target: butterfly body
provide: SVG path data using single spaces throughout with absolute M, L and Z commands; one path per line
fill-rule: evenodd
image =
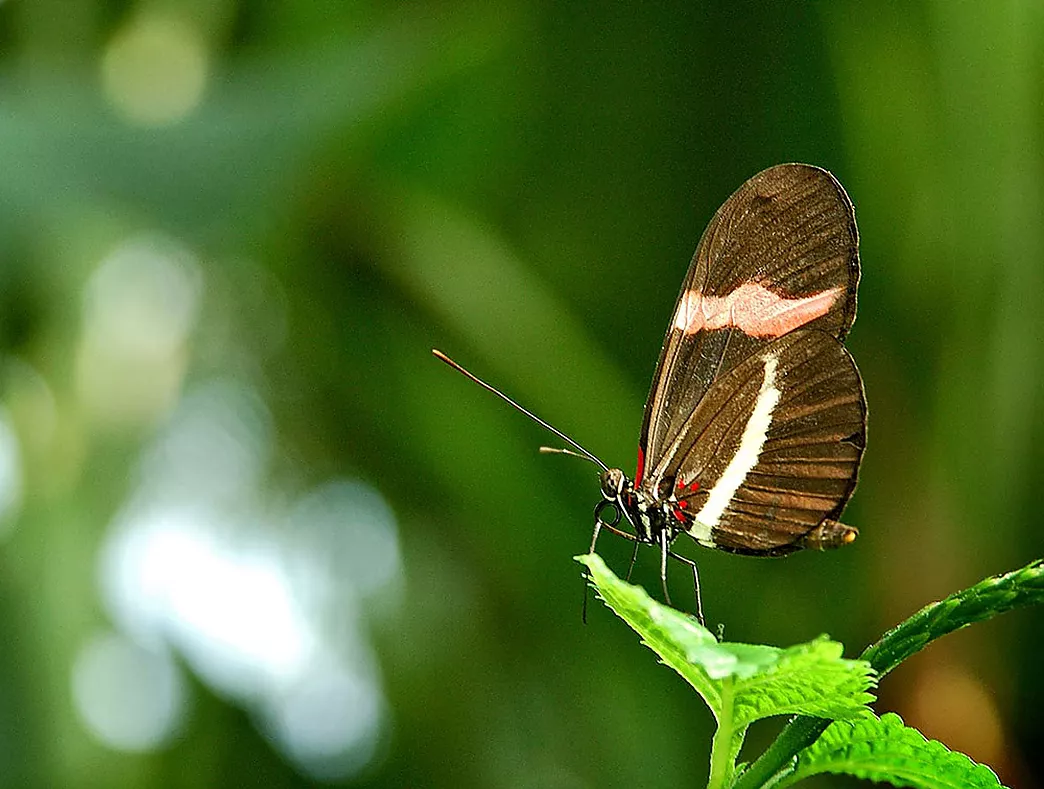
M 653 489 L 646 486 L 637 486 L 621 469 L 611 468 L 601 474 L 601 489 L 604 501 L 612 504 L 627 520 L 634 530 L 634 534 L 639 542 L 650 544 L 659 544 L 666 534 L 667 543 L 672 542 L 682 528 L 682 509 L 685 505 L 672 492 L 668 493 L 661 489 Z

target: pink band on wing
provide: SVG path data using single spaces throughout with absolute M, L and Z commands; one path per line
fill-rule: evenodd
M 804 297 L 789 299 L 781 296 L 759 284 L 746 283 L 725 296 L 706 296 L 695 290 L 685 291 L 672 326 L 687 333 L 726 328 L 737 328 L 752 337 L 775 339 L 828 313 L 843 290 L 840 286 Z

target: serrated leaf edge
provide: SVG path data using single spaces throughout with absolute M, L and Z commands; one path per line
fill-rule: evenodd
M 952 750 L 939 741 L 929 739 L 915 728 L 906 726 L 901 717 L 893 712 L 882 716 L 854 721 L 835 721 L 817 742 L 798 755 L 796 769 L 776 785 L 776 789 L 782 789 L 806 778 L 823 773 L 846 774 L 879 782 L 884 781 L 897 786 L 926 787 L 933 789 L 963 789 L 969 785 L 966 779 L 951 780 L 931 768 L 944 760 L 977 774 L 977 786 L 1003 786 L 991 768 L 975 761 L 961 752 Z M 895 741 L 896 751 L 909 749 L 908 753 L 899 754 L 904 760 L 915 759 L 919 765 L 924 765 L 924 770 L 911 770 L 909 763 L 899 765 L 894 761 L 877 761 L 869 756 L 863 759 L 831 758 L 836 754 L 846 753 L 860 745 L 866 745 L 872 751 L 876 748 L 879 754 L 882 743 L 897 735 L 902 738 Z M 837 730 L 850 726 L 850 737 L 830 743 L 831 729 L 835 729 L 834 737 L 839 736 Z M 903 783 L 897 783 L 888 776 L 896 778 Z

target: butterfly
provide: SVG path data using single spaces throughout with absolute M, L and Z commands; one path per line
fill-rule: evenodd
M 555 434 L 573 450 L 543 449 L 577 455 L 599 465 L 602 499 L 596 507 L 591 552 L 602 528 L 634 541 L 659 548 L 661 584 L 668 602 L 666 575 L 669 556 L 692 567 L 699 618 L 703 620 L 696 563 L 671 548 L 682 533 L 702 546 L 738 554 L 775 557 L 805 548 L 825 550 L 853 542 L 858 531 L 838 521 L 855 488 L 866 437 L 867 407 L 861 375 L 843 342 L 854 321 L 860 270 L 854 208 L 842 185 L 826 170 L 806 164 L 782 164 L 763 171 L 746 181 L 717 211 L 702 236 L 685 277 L 668 327 L 644 411 L 634 477 L 607 465 L 582 446 L 436 350 L 435 355 Z M 631 530 L 617 527 L 625 519 Z

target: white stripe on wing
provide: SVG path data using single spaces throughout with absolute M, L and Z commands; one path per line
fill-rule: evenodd
M 764 359 L 765 368 L 764 377 L 751 414 L 744 429 L 737 451 L 712 489 L 705 503 L 687 532 L 697 541 L 705 545 L 712 545 L 711 531 L 718 523 L 737 490 L 757 463 L 765 443 L 772 419 L 773 412 L 780 398 L 781 392 L 775 385 L 778 361 L 775 356 L 769 356 Z

